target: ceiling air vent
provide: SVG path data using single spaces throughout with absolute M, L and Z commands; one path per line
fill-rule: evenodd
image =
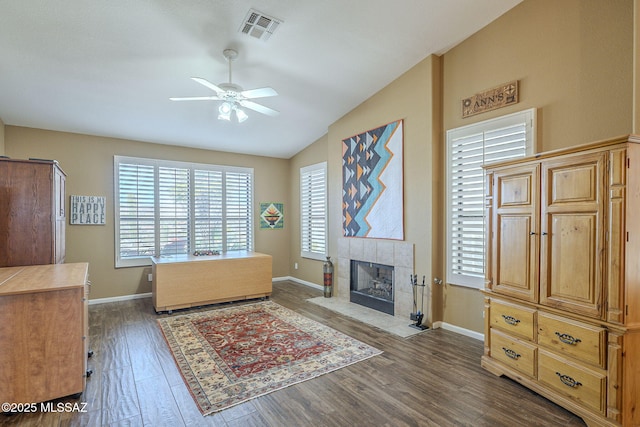
M 241 26 L 239 31 L 250 36 L 264 41 L 268 40 L 278 27 L 283 21 L 273 17 L 264 14 L 264 13 L 251 9 L 247 14 Z

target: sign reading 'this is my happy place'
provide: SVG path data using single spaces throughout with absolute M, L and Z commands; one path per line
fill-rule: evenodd
M 105 206 L 106 202 L 106 198 L 102 196 L 84 196 L 72 195 L 71 198 L 70 224 L 83 225 L 104 225 L 105 221 L 106 211 Z

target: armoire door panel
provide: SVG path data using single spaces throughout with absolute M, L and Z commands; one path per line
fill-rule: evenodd
M 499 195 L 499 203 L 498 208 L 524 206 L 531 205 L 533 202 L 532 196 L 533 186 L 532 180 L 533 176 L 529 173 L 524 175 L 506 176 L 501 176 L 499 186 L 500 190 Z
M 591 163 L 577 166 L 551 168 L 549 171 L 551 191 L 550 192 L 550 206 L 566 203 L 589 202 L 593 202 L 597 201 L 598 193 L 598 176 L 597 163 Z
M 535 247 L 532 243 L 534 239 L 530 232 L 532 228 L 531 216 L 521 215 L 498 215 L 498 252 L 497 257 L 498 273 L 495 277 L 496 282 L 494 289 L 499 292 L 532 301 L 537 301 L 537 291 L 535 269 L 531 264 L 532 256 L 532 251 L 535 251 Z
M 539 294 L 538 273 L 539 242 L 537 238 L 539 207 L 539 180 L 540 174 L 538 165 L 525 165 L 527 166 L 508 167 L 495 172 L 493 176 L 493 203 L 491 223 L 495 234 L 492 238 L 493 253 L 490 258 L 492 265 L 492 289 L 496 292 L 537 303 Z
M 543 162 L 542 171 L 542 188 L 548 190 L 542 192 L 541 204 L 540 283 L 540 303 L 546 305 L 597 318 L 602 317 L 603 280 L 602 275 L 602 264 L 604 260 L 604 193 L 606 156 L 602 153 L 570 156 L 561 160 Z
M 542 281 L 540 302 L 550 306 L 567 309 L 576 313 L 592 316 L 599 317 L 601 308 L 602 283 L 599 276 L 600 270 L 596 255 L 598 243 L 597 234 L 597 225 L 598 219 L 595 214 L 555 214 L 550 217 L 551 231 L 542 239 L 541 252 L 545 255 L 541 267 L 541 277 Z

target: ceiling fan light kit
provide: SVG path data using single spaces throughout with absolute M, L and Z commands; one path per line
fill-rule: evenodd
M 228 102 L 224 102 L 218 107 L 219 113 L 218 118 L 219 120 L 223 120 L 230 121 L 231 117 L 231 110 L 232 112 L 231 106 Z
M 224 102 L 218 107 L 218 120 L 231 121 L 233 117 L 240 123 L 248 119 L 248 115 L 241 107 L 247 108 L 266 115 L 272 116 L 276 116 L 280 113 L 275 110 L 258 103 L 251 101 L 251 99 L 277 96 L 277 92 L 272 87 L 266 87 L 248 90 L 243 90 L 241 86 L 232 83 L 232 61 L 236 59 L 238 55 L 237 51 L 233 49 L 226 49 L 222 52 L 229 64 L 229 82 L 216 85 L 203 78 L 197 77 L 192 77 L 193 80 L 216 92 L 216 96 L 194 97 L 173 97 L 169 100 L 176 101 L 197 101 L 220 100 Z
M 234 112 L 235 110 L 236 117 L 239 123 L 241 123 L 248 119 L 248 115 L 241 109 L 236 106 L 235 105 Z
M 248 115 L 235 103 L 231 103 L 226 101 L 219 106 L 218 111 L 219 111 L 218 120 L 231 121 L 234 116 L 238 123 L 241 123 L 248 119 Z

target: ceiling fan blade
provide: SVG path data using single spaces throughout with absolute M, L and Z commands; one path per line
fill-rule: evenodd
M 269 97 L 273 96 L 277 96 L 278 94 L 273 88 L 269 87 L 260 88 L 242 91 L 240 94 L 246 98 L 250 99 L 257 98 Z
M 241 100 L 243 101 L 239 101 L 239 104 L 244 107 L 251 109 L 260 113 L 265 114 L 271 116 L 275 116 L 279 115 L 279 112 L 275 110 L 257 103 L 251 101 L 245 100 Z
M 214 84 L 210 82 L 205 79 L 197 77 L 192 77 L 192 81 L 193 80 L 213 90 L 217 93 L 221 93 L 225 91 Z
M 216 96 L 209 96 L 207 97 L 170 97 L 169 99 L 172 101 L 195 101 L 214 100 L 220 100 L 220 98 Z

